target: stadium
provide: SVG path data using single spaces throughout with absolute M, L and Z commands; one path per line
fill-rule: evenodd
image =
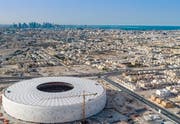
M 70 122 L 87 118 L 100 112 L 104 107 L 106 103 L 106 92 L 104 88 L 100 84 L 95 81 L 87 79 L 78 78 L 72 77 L 43 77 L 41 78 L 36 78 L 19 82 L 5 89 L 3 93 L 2 99 L 2 103 L 4 111 L 9 115 L 17 119 L 29 122 L 46 123 L 59 123 Z

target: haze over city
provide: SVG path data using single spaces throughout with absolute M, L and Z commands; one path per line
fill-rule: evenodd
M 48 124 L 52 123 L 73 124 L 180 124 L 180 13 L 180 0 L 0 0 L 0 124 Z
M 0 0 L 0 24 L 9 24 L 23 22 L 49 22 L 59 24 L 77 24 L 84 25 L 82 24 L 93 25 L 111 24 L 120 25 L 176 25 L 180 25 L 180 9 L 179 4 L 180 6 L 180 0 L 170 0 L 172 1 L 166 0 L 29 0 Z

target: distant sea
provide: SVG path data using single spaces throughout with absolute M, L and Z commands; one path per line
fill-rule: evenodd
M 135 26 L 121 25 L 61 25 L 62 28 L 73 29 L 105 29 L 103 30 L 109 29 L 124 30 L 137 30 L 141 31 L 142 29 L 142 31 L 155 30 L 180 30 L 180 26 L 141 26 L 143 25 L 139 26 Z
M 139 25 L 61 25 L 53 24 L 54 27 L 46 28 L 47 29 L 60 29 L 58 30 L 65 29 L 96 29 L 109 30 L 113 29 L 118 30 L 133 30 L 144 31 L 159 30 L 180 30 L 180 26 L 155 26 Z M 11 25 L 1 25 L 0 23 L 0 28 L 4 27 L 8 27 L 6 28 L 13 26 Z

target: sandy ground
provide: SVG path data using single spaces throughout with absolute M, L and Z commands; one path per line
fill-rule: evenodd
M 87 119 L 87 121 L 91 124 L 130 124 L 135 122 L 139 123 L 143 122 L 145 124 L 147 124 L 146 123 L 143 118 L 143 114 L 149 112 L 155 113 L 145 105 L 141 103 L 141 102 L 134 99 L 127 94 L 117 89 L 111 85 L 100 79 L 95 78 L 91 78 L 91 79 L 96 80 L 103 85 L 107 92 L 107 102 L 105 108 L 99 113 Z M 15 124 L 32 124 L 30 123 L 24 122 L 13 118 L 9 116 L 5 113 L 4 114 L 3 109 L 1 106 L 1 112 L 3 113 L 3 117 L 0 119 L 5 118 L 11 121 L 10 122 L 10 123 Z M 143 109 L 145 108 L 145 112 L 144 110 L 143 113 L 138 113 L 135 111 Z M 80 121 L 76 121 L 78 122 L 66 123 L 69 124 L 80 124 Z M 137 118 L 133 116 L 137 115 L 138 114 Z M 2 85 L 0 85 L 0 86 L 4 86 Z
M 38 68 L 40 74 L 44 76 L 53 76 L 68 75 L 82 74 L 93 73 L 97 73 L 101 72 L 101 71 L 95 68 L 89 67 L 91 66 L 83 65 L 74 65 L 76 66 L 72 66 L 71 68 L 63 66 L 56 66 L 46 67 L 42 67 Z

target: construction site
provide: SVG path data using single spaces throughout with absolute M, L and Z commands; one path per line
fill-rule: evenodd
M 62 113 L 62 101 L 58 102 L 57 97 L 53 96 L 52 98 L 47 95 L 45 100 L 52 100 L 53 102 L 52 104 L 47 102 L 33 102 L 33 100 L 38 100 L 39 94 L 34 98 L 32 97 L 30 102 L 31 106 L 37 104 L 44 106 L 45 112 L 42 108 L 40 112 L 37 106 L 33 115 L 28 116 L 28 118 L 33 118 L 33 121 L 39 119 L 42 121 L 43 119 L 49 119 L 53 123 L 52 121 L 58 121 L 57 114 L 60 117 L 63 116 L 64 121 L 63 123 L 69 124 L 94 123 L 109 123 L 118 124 L 140 123 L 144 122 L 151 123 L 158 123 L 164 120 L 168 120 L 166 117 L 152 109 L 146 105 L 137 100 L 125 93 L 118 89 L 112 85 L 101 79 L 96 78 L 92 78 L 84 79 L 82 78 L 77 81 L 81 80 L 81 87 L 84 87 L 83 83 L 92 83 L 98 84 L 93 88 L 89 91 L 81 89 L 82 92 L 79 94 L 72 94 L 67 97 L 61 95 L 61 99 L 72 99 L 74 100 L 63 102 L 65 108 Z M 20 114 L 25 112 L 20 111 L 16 108 L 13 113 L 9 113 L 8 109 L 14 109 L 7 104 L 6 103 L 5 107 L 1 107 L 0 115 L 0 119 L 2 123 L 7 124 L 30 124 L 35 123 L 31 121 L 27 121 L 27 117 L 28 112 L 32 113 L 33 109 L 30 108 L 31 112 L 26 107 L 26 114 Z M 50 79 L 45 82 L 50 82 L 57 88 L 53 89 L 49 84 L 38 81 L 35 83 L 38 89 L 43 90 L 38 92 L 42 92 L 47 94 L 47 91 L 54 94 L 59 90 L 62 91 L 62 89 L 57 87 L 57 81 L 66 82 L 72 83 L 68 80 L 54 80 Z M 78 109 L 76 108 L 74 112 L 69 109 L 70 105 L 74 105 L 71 103 L 78 102 L 75 98 L 79 98 L 79 103 L 76 105 L 80 105 Z M 22 82 L 26 82 L 30 87 L 33 84 L 29 82 L 33 82 L 38 79 L 36 77 L 35 79 L 19 81 Z M 66 86 L 62 88 L 64 93 L 67 93 L 72 90 L 71 84 L 69 89 L 65 83 Z M 7 90 L 8 88 L 14 92 L 10 87 L 12 87 L 20 83 L 15 83 L 13 86 L 11 82 L 7 87 L 7 83 L 3 88 Z M 56 106 L 57 111 L 53 108 L 52 110 L 52 105 L 60 105 L 61 102 L 61 106 Z M 79 118 L 74 118 L 73 113 L 76 113 L 76 116 L 79 115 Z M 72 117 L 73 119 L 65 122 L 65 119 L 69 118 Z M 13 97 L 14 100 L 20 99 L 20 97 Z M 106 91 L 106 98 L 105 96 L 103 91 Z M 44 85 L 37 85 L 38 82 Z M 94 100 L 98 102 L 99 103 L 93 103 Z M 24 102 L 26 101 L 31 97 L 28 97 Z M 52 114 L 54 110 L 56 114 Z M 17 119 L 22 116 L 24 118 Z M 103 99 L 100 100 L 98 96 Z M 12 114 L 19 114 L 17 116 Z M 5 91 L 2 92 L 2 96 Z M 37 116 L 34 118 L 34 114 Z M 43 117 L 41 119 L 41 115 L 43 115 Z M 68 105 L 67 110 L 65 109 Z M 71 111 L 69 114 L 68 110 Z M 62 120 L 61 121 L 58 123 L 62 123 Z M 43 110 L 43 114 L 41 114 L 42 111 Z M 95 87 L 97 86 L 97 90 Z M 23 111 L 25 111 L 23 107 Z M 45 116 L 47 118 L 43 118 Z M 43 120 L 45 121 L 47 122 L 47 120 Z M 30 91 L 33 92 L 33 90 Z

